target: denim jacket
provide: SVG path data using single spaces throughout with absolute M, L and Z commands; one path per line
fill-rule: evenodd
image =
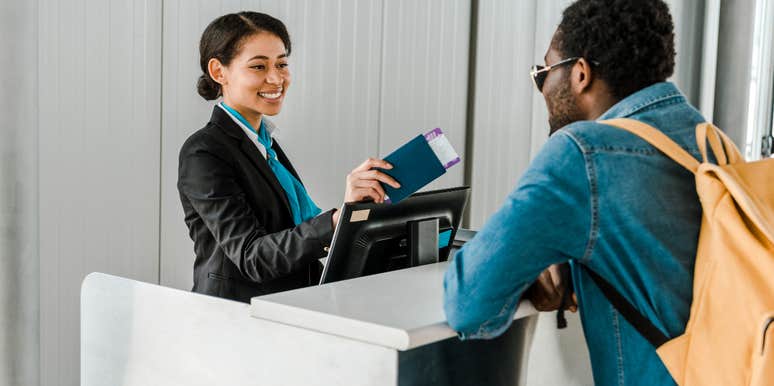
M 623 130 L 592 121 L 581 121 L 569 125 L 555 133 L 543 147 L 504 204 L 488 221 L 476 236 L 457 253 L 445 276 L 445 310 L 449 324 L 463 339 L 496 337 L 508 328 L 523 292 L 548 265 L 569 261 L 596 385 L 674 385 L 673 381 L 651 345 L 614 309 L 580 265 L 584 265 L 603 277 L 670 339 L 680 335 L 687 324 L 692 296 L 692 278 L 701 217 L 701 211 L 692 174 L 639 138 Z M 695 157 L 700 158 L 695 139 L 695 126 L 705 120 L 672 83 L 658 83 L 630 95 L 605 112 L 598 120 L 625 117 L 636 119 L 658 128 Z

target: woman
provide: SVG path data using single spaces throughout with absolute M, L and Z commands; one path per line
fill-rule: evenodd
M 288 64 L 291 47 L 289 35 L 282 22 L 270 16 L 254 12 L 242 12 L 218 17 L 205 29 L 200 42 L 200 65 L 203 73 L 198 82 L 198 93 L 207 100 L 222 99 L 214 108 L 209 124 L 188 138 L 180 152 L 178 186 L 188 228 L 195 245 L 194 282 L 193 291 L 246 302 L 258 295 L 287 290 L 315 284 L 320 276 L 319 258 L 326 256 L 339 215 L 335 209 L 322 213 L 309 196 L 289 160 L 271 134 L 275 127 L 266 117 L 279 113 L 291 83 Z M 345 202 L 368 199 L 383 203 L 385 194 L 379 181 L 398 188 L 397 181 L 372 168 L 392 168 L 382 160 L 368 159 L 346 177 Z

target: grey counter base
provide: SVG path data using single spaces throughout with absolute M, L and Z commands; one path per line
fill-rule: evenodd
M 531 316 L 515 320 L 507 332 L 494 340 L 474 340 L 462 341 L 455 337 L 409 350 L 398 352 L 398 386 L 465 386 L 476 385 L 503 386 L 524 385 L 526 381 L 527 358 L 538 317 L 532 314 Z

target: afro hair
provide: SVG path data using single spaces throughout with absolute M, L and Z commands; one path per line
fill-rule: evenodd
M 582 57 L 595 63 L 594 70 L 596 75 L 606 82 L 614 96 L 621 99 L 652 84 L 664 81 L 673 74 L 675 63 L 674 26 L 668 6 L 661 0 L 579 0 L 564 10 L 562 19 L 553 41 L 554 47 L 565 57 Z

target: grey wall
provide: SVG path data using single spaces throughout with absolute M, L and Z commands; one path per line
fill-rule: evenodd
M 749 80 L 750 76 L 749 67 L 751 62 L 755 4 L 753 0 L 741 1 L 731 1 L 721 2 L 721 14 L 718 50 L 717 83 L 715 102 L 715 124 L 725 130 L 741 149 L 744 143 L 747 120 L 747 107 L 749 96 Z
M 675 27 L 675 46 L 677 54 L 675 70 L 671 81 L 675 82 L 693 105 L 698 107 L 700 103 L 701 89 L 703 32 L 705 11 L 705 0 L 665 0 L 669 5 L 673 16 Z
M 79 296 L 81 281 L 89 272 L 98 271 L 149 282 L 158 282 L 159 215 L 160 53 L 161 5 L 156 1 L 118 1 L 86 0 L 63 2 L 52 0 L 39 0 L 39 40 L 38 75 L 39 79 L 40 267 L 40 353 L 41 385 L 79 385 Z
M 39 290 L 37 170 L 37 75 L 35 68 L 38 49 L 36 7 L 36 2 L 2 2 L 0 6 L 0 57 L 0 115 L 2 119 L 0 125 L 0 385 L 37 385 L 39 378 L 38 368 L 39 358 L 39 309 L 38 304 Z

